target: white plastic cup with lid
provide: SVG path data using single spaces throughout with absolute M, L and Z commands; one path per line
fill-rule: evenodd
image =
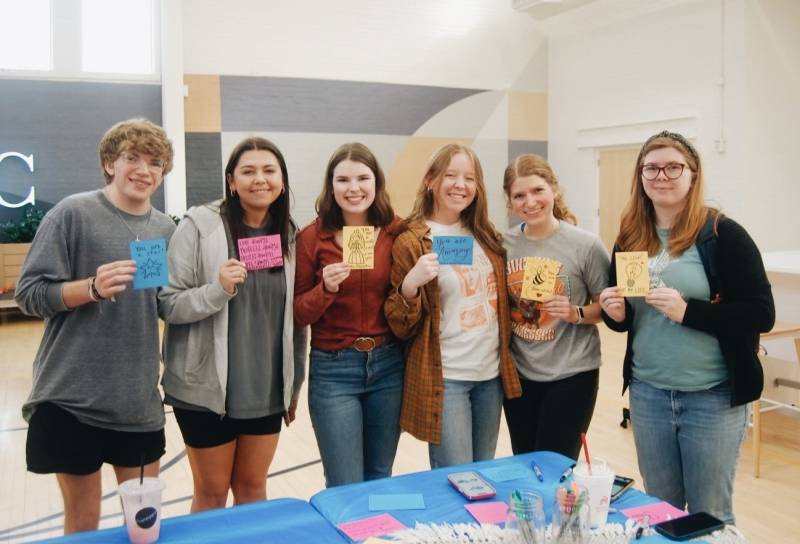
M 165 485 L 156 477 L 144 477 L 143 479 L 135 478 L 121 483 L 119 487 L 119 493 L 122 500 L 124 515 L 130 542 L 134 544 L 150 544 L 159 540 L 162 494 Z
M 606 523 L 615 473 L 604 459 L 592 457 L 591 462 L 591 472 L 586 462 L 582 460 L 577 463 L 573 470 L 573 478 L 576 483 L 587 490 L 589 502 L 589 520 L 591 528 L 603 528 Z

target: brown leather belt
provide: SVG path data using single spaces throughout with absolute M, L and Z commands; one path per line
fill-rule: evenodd
M 360 337 L 355 340 L 352 345 L 353 349 L 360 352 L 370 352 L 379 347 L 392 340 L 392 336 L 387 335 L 371 337 Z

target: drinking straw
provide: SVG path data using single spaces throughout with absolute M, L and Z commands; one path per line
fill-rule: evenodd
M 140 486 L 144 485 L 143 484 L 144 472 L 145 458 L 144 453 L 140 453 L 140 471 L 139 478 Z
M 586 434 L 582 432 L 580 436 L 581 436 L 581 440 L 587 465 L 588 466 L 588 470 L 590 477 L 592 474 L 592 469 L 588 447 L 587 439 Z

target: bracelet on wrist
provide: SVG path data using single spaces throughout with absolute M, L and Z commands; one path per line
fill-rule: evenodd
M 94 281 L 94 276 L 88 278 L 87 285 L 87 293 L 89 298 L 94 302 L 98 302 L 100 300 L 95 297 L 93 289 Z
M 108 298 L 101 295 L 97 289 L 95 284 L 96 278 L 92 275 L 90 283 L 90 297 L 93 301 L 98 302 L 102 300 L 106 300 Z

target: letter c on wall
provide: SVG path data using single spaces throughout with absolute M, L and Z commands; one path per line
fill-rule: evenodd
M 35 188 L 31 186 L 28 196 L 21 202 L 13 204 L 6 201 L 0 195 L 0 205 L 9 208 L 19 208 L 28 204 L 35 205 Z M 8 152 L 0 154 L 0 163 L 8 157 L 16 157 L 22 160 L 27 164 L 30 171 L 32 174 L 34 171 L 34 162 L 32 154 L 27 156 L 16 152 Z

